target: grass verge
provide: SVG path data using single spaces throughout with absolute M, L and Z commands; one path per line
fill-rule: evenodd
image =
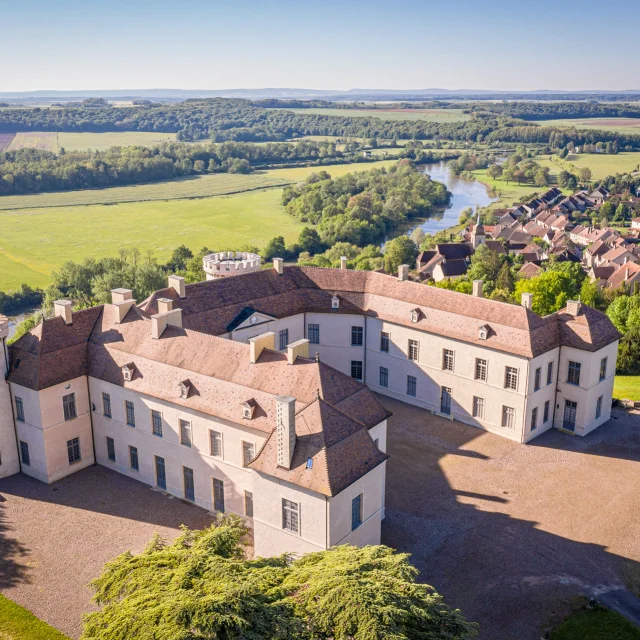
M 640 401 L 640 376 L 616 375 L 614 381 L 613 397 L 620 399 L 626 399 L 636 401 Z
M 554 630 L 550 636 L 551 640 L 640 640 L 640 629 L 615 612 L 607 609 L 598 608 L 590 610 L 581 610 L 572 614 Z
M 0 596 L 0 640 L 69 640 L 69 638 L 49 625 L 40 620 L 27 610 L 23 608 L 1 595 Z

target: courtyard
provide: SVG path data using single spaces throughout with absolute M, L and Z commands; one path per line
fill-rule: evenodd
M 451 605 L 460 608 L 469 619 L 480 622 L 482 640 L 538 640 L 543 630 L 571 607 L 577 596 L 590 596 L 621 588 L 640 590 L 640 537 L 638 533 L 640 506 L 640 417 L 617 411 L 613 420 L 582 440 L 553 430 L 527 445 L 521 445 L 381 396 L 382 403 L 395 414 L 389 422 L 386 519 L 383 524 L 383 543 L 410 553 L 421 574 L 421 580 L 433 585 Z M 83 613 L 92 609 L 90 583 L 107 561 L 126 550 L 140 552 L 156 531 L 167 539 L 177 535 L 181 524 L 198 529 L 213 521 L 204 510 L 153 491 L 149 487 L 97 465 L 48 486 L 20 474 L 0 481 L 0 592 L 73 638 L 80 635 Z

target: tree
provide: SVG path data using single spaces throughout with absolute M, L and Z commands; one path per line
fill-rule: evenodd
M 608 307 L 606 313 L 609 318 L 619 331 L 624 334 L 629 329 L 628 322 L 632 311 L 640 309 L 640 296 L 636 295 L 631 296 L 627 295 L 622 295 L 615 298 Z
M 502 265 L 498 274 L 495 285 L 496 290 L 503 292 L 511 293 L 514 288 L 514 281 L 509 264 L 505 261 Z
M 82 640 L 145 640 L 149 638 L 220 640 L 368 640 L 385 638 L 391 640 L 462 640 L 474 637 L 478 626 L 467 622 L 459 611 L 450 609 L 432 587 L 415 582 L 419 572 L 408 562 L 408 556 L 385 546 L 356 547 L 345 545 L 296 558 L 288 555 L 272 558 L 246 559 L 240 542 L 247 529 L 238 516 L 230 516 L 203 530 L 193 531 L 183 527 L 182 534 L 170 545 L 157 535 L 140 555 L 124 553 L 107 564 L 101 576 L 93 581 L 95 600 L 103 609 L 86 616 Z
M 278 236 L 269 241 L 266 246 L 262 254 L 263 259 L 268 262 L 276 257 L 280 257 L 284 258 L 286 251 L 285 242 L 283 236 Z
M 581 167 L 583 168 L 580 168 L 578 173 L 579 177 L 582 182 L 588 182 L 590 181 L 592 177 L 592 173 L 590 168 L 586 167 Z
M 494 163 L 489 165 L 486 171 L 488 177 L 495 180 L 501 176 L 503 172 L 502 167 L 499 165 Z
M 514 181 L 514 172 L 513 168 L 509 167 L 503 169 L 502 176 L 503 180 L 504 180 L 508 183 Z
M 193 258 L 193 252 L 189 248 L 184 245 L 181 245 L 174 250 L 167 264 L 167 267 L 173 274 L 181 270 L 185 269 L 187 261 Z
M 325 248 L 316 229 L 309 227 L 304 227 L 300 233 L 298 243 L 301 251 L 306 251 L 313 255 L 322 252 Z
M 617 360 L 617 374 L 636 375 L 640 374 L 640 326 L 635 326 L 627 332 L 620 342 Z
M 413 241 L 407 236 L 403 235 L 391 240 L 386 244 L 384 252 L 384 268 L 387 273 L 393 273 L 397 272 L 398 268 L 401 264 L 408 264 L 413 270 L 418 252 L 417 248 Z
M 487 296 L 493 289 L 505 259 L 502 255 L 490 249 L 486 245 L 482 244 L 476 250 L 471 259 L 470 265 L 467 274 L 470 281 L 477 280 L 483 280 L 483 290 Z

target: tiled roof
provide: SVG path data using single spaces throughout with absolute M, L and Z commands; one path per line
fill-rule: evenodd
M 535 263 L 536 262 L 531 261 L 524 264 L 518 272 L 518 275 L 523 278 L 529 278 L 534 277 L 538 275 L 542 272 L 542 268 Z

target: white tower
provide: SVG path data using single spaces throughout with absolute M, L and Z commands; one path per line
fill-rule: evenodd
M 480 215 L 478 211 L 476 224 L 472 228 L 471 235 L 471 239 L 472 245 L 474 249 L 476 248 L 485 242 L 485 231 L 480 221 Z
M 14 424 L 12 402 L 9 385 L 5 380 L 9 365 L 7 345 L 8 331 L 9 326 L 8 319 L 0 314 L 0 442 L 0 478 L 9 476 L 18 473 L 20 470 Z

